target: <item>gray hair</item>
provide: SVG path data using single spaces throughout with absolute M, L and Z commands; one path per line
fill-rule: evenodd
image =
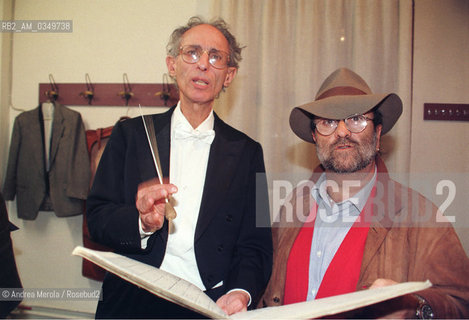
M 204 24 L 210 25 L 214 27 L 220 31 L 224 36 L 228 42 L 230 51 L 229 53 L 230 55 L 228 66 L 231 67 L 239 68 L 239 63 L 242 59 L 241 54 L 242 48 L 239 44 L 234 36 L 229 30 L 227 23 L 221 18 L 207 22 L 202 18 L 198 16 L 195 16 L 190 18 L 187 24 L 178 28 L 173 31 L 171 35 L 168 43 L 166 47 L 167 53 L 170 56 L 177 57 L 179 53 L 180 46 L 182 37 L 186 31 L 196 26 Z

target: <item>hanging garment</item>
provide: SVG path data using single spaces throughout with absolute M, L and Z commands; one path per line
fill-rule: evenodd
M 55 102 L 54 108 L 50 146 L 50 150 L 46 150 L 45 145 L 44 123 L 42 116 L 42 105 L 35 109 L 21 113 L 15 120 L 11 142 L 6 177 L 3 192 L 6 200 L 13 200 L 17 195 L 17 212 L 19 218 L 27 220 L 35 220 L 39 210 L 48 211 L 54 211 L 58 217 L 64 217 L 78 215 L 83 213 L 83 206 L 89 190 L 90 172 L 90 166 L 86 144 L 84 127 L 80 113 L 67 108 Z M 48 163 L 46 163 L 46 152 L 49 152 Z
M 112 132 L 113 126 L 109 127 L 93 130 L 87 130 L 86 133 L 87 145 L 90 159 L 91 169 L 90 187 L 92 185 L 95 173 L 99 163 L 102 154 Z M 82 263 L 82 276 L 98 281 L 103 281 L 104 277 L 106 271 L 95 264 L 83 258 Z M 96 250 L 105 251 L 112 251 L 107 247 L 95 242 L 91 239 L 87 225 L 86 214 L 83 214 L 83 221 L 82 229 L 83 235 L 83 243 L 84 247 Z

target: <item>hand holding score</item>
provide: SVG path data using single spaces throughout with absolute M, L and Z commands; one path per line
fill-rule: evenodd
M 406 295 L 402 296 L 376 304 L 370 307 L 368 312 L 376 318 L 381 319 L 410 319 L 415 318 L 416 308 L 418 304 L 418 300 L 415 296 L 411 294 Z M 369 289 L 373 289 L 397 284 L 399 282 L 389 279 L 377 278 L 369 287 Z
M 250 299 L 249 295 L 245 292 L 241 290 L 234 290 L 220 297 L 216 302 L 216 303 L 227 315 L 231 315 L 240 312 L 247 311 L 247 305 Z
M 139 185 L 139 186 L 136 198 L 136 207 L 139 212 L 139 216 L 142 223 L 142 229 L 146 232 L 154 232 L 158 230 L 163 226 L 165 215 L 165 210 L 166 198 L 177 191 L 177 187 L 172 184 L 160 184 L 157 179 L 153 179 Z

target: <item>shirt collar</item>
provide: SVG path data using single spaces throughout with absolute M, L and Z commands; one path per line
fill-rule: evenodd
M 211 111 L 208 116 L 197 128 L 193 129 L 191 125 L 184 115 L 183 114 L 181 110 L 180 103 L 180 101 L 179 101 L 173 113 L 171 121 L 171 126 L 172 130 L 178 126 L 182 125 L 183 126 L 190 128 L 197 131 L 203 132 L 211 130 L 213 130 L 214 124 L 214 119 L 213 108 Z
M 335 203 L 338 205 L 342 205 L 348 202 L 350 204 L 354 205 L 360 213 L 362 211 L 365 205 L 373 187 L 375 183 L 377 175 L 377 169 L 375 164 L 373 178 L 357 193 L 353 197 L 346 199 L 339 203 Z M 316 202 L 323 201 L 327 206 L 331 207 L 334 203 L 328 194 L 326 188 L 326 174 L 324 171 L 319 178 L 314 186 L 312 187 L 311 194 L 316 201 Z

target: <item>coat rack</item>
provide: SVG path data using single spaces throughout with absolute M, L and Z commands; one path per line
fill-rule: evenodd
M 49 76 L 51 83 L 39 83 L 39 103 L 47 102 L 51 100 L 51 92 L 55 93 L 52 99 L 66 106 L 84 106 L 88 105 L 99 106 L 138 106 L 139 104 L 143 107 L 166 106 L 171 106 L 177 103 L 178 99 L 178 92 L 175 84 L 161 83 L 129 83 L 126 73 L 124 76 L 124 83 L 96 83 L 92 84 L 88 74 L 85 75 L 86 83 L 54 83 L 52 75 Z

